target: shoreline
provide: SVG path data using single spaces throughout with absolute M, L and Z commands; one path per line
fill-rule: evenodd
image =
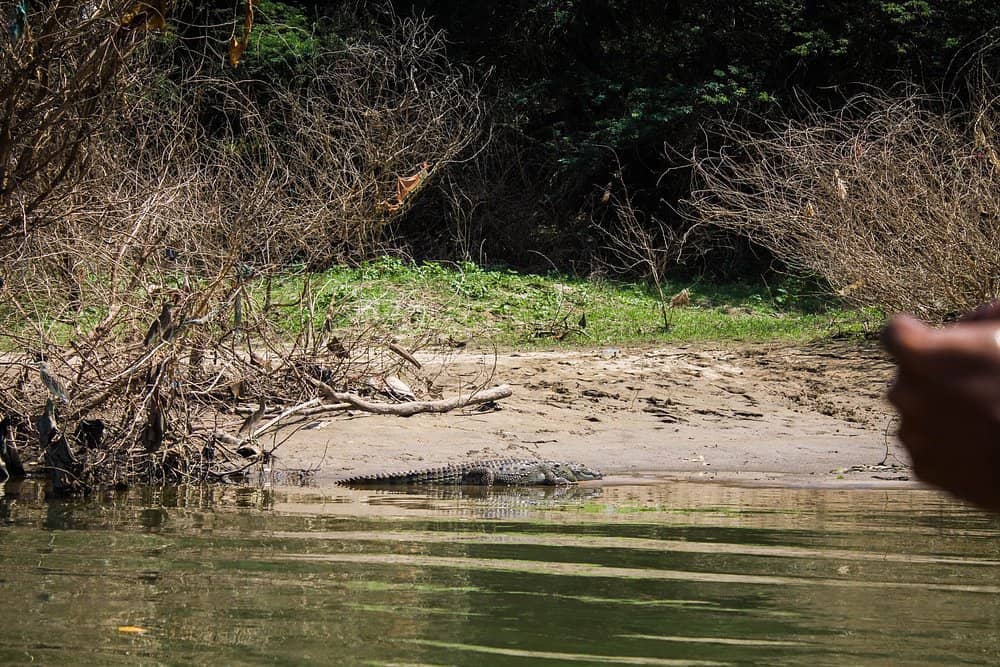
M 467 395 L 478 388 L 507 382 L 514 394 L 492 406 L 402 418 L 349 411 L 285 430 L 264 447 L 280 442 L 275 468 L 311 470 L 325 482 L 357 475 L 418 469 L 478 459 L 519 458 L 577 461 L 616 479 L 674 479 L 846 487 L 850 485 L 912 486 L 905 453 L 891 435 L 894 417 L 882 397 L 893 372 L 891 363 L 874 343 L 830 341 L 804 345 L 783 343 L 761 344 L 689 345 L 655 349 L 571 350 L 492 354 L 461 352 L 444 359 L 426 358 L 418 375 L 402 377 L 413 387 L 432 387 L 443 396 Z

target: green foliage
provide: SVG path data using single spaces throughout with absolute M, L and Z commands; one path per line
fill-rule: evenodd
M 637 198 L 639 206 L 655 205 L 673 183 L 680 197 L 688 179 L 680 175 L 674 182 L 657 180 L 671 164 L 663 149 L 666 143 L 684 155 L 699 138 L 701 125 L 719 116 L 765 117 L 775 112 L 790 113 L 793 100 L 802 93 L 821 105 L 837 106 L 852 92 L 871 86 L 888 87 L 902 80 L 920 78 L 932 89 L 964 64 L 961 50 L 1000 22 L 1000 5 L 972 0 L 910 0 L 819 3 L 805 0 L 706 0 L 697 3 L 642 0 L 535 0 L 517 3 L 470 3 L 459 0 L 393 2 L 399 12 L 432 13 L 454 42 L 451 53 L 484 70 L 492 70 L 492 80 L 508 111 L 503 121 L 536 140 L 561 171 L 552 177 L 573 210 L 617 169 L 608 147 L 624 162 L 624 177 L 633 192 L 660 187 L 649 203 Z
M 690 286 L 692 305 L 674 310 L 671 331 L 663 332 L 657 297 L 646 284 L 590 281 L 557 274 L 543 275 L 523 274 L 507 269 L 485 269 L 467 261 L 456 265 L 429 262 L 413 265 L 394 257 L 384 257 L 355 268 L 337 267 L 319 274 L 308 274 L 317 298 L 317 313 L 328 308 L 337 315 L 334 324 L 347 330 L 367 327 L 376 322 L 397 331 L 401 337 L 468 341 L 475 345 L 534 346 L 567 343 L 577 345 L 604 345 L 703 340 L 760 340 L 783 339 L 810 340 L 836 335 L 864 333 L 882 321 L 877 313 L 846 310 L 836 301 L 809 291 L 819 289 L 815 279 L 791 278 L 776 286 L 742 283 L 724 285 L 700 284 Z M 275 286 L 273 295 L 276 301 L 294 302 L 307 274 L 289 275 Z M 286 312 L 282 324 L 292 334 L 306 324 L 303 310 Z M 684 285 L 671 282 L 665 288 L 678 292 Z M 577 325 L 585 312 L 587 328 Z M 255 298 L 262 301 L 262 289 Z
M 323 5 L 297 0 L 260 0 L 255 4 L 254 19 L 247 49 L 235 69 L 230 65 L 226 53 L 230 37 L 242 34 L 246 0 L 208 0 L 203 2 L 180 5 L 173 25 L 180 42 L 179 61 L 184 62 L 207 44 L 218 50 L 217 58 L 206 63 L 195 57 L 193 61 L 200 71 L 205 66 L 217 68 L 219 74 L 269 82 L 275 82 L 297 74 L 302 64 L 314 59 L 320 54 L 341 43 L 341 29 L 345 27 L 338 21 L 340 4 Z M 185 48 L 195 53 L 185 54 Z
M 494 253 L 494 259 L 516 261 L 538 250 L 562 263 L 592 256 L 589 210 L 596 189 L 620 181 L 628 187 L 634 205 L 652 218 L 676 222 L 673 205 L 688 194 L 689 174 L 678 168 L 703 136 L 702 128 L 719 117 L 745 119 L 748 125 L 796 113 L 798 99 L 807 98 L 820 107 L 836 108 L 855 91 L 919 78 L 927 89 L 943 88 L 961 78 L 980 38 L 1000 22 L 1000 4 L 971 0 L 874 0 L 822 2 L 811 0 L 705 0 L 697 2 L 638 0 L 527 0 L 515 3 L 480 3 L 461 0 L 391 0 L 388 4 L 400 15 L 428 15 L 448 36 L 450 58 L 464 62 L 492 87 L 492 113 L 500 128 L 494 141 L 532 147 L 517 156 L 520 170 L 537 174 L 538 189 L 531 194 L 542 221 L 526 223 L 527 232 Z M 344 4 L 301 0 L 260 0 L 249 47 L 237 71 L 218 63 L 225 76 L 267 82 L 295 77 L 305 64 L 338 44 L 351 43 L 377 33 L 386 16 L 386 4 L 360 3 L 345 11 Z M 240 21 L 242 0 L 211 0 L 187 4 L 180 31 L 213 31 L 206 42 L 223 45 Z M 209 130 L 234 123 L 223 109 L 209 109 L 202 115 Z M 995 49 L 981 54 L 987 71 L 996 71 L 1000 60 Z M 203 43 L 183 34 L 194 52 Z M 482 233 L 492 240 L 502 235 Z
M 790 54 L 808 59 L 816 59 L 826 57 L 840 58 L 848 54 L 850 42 L 846 37 L 835 37 L 821 27 L 814 30 L 793 32 L 794 37 L 801 41 L 789 49 Z
M 710 106 L 723 106 L 743 101 L 747 101 L 751 88 L 759 88 L 759 84 L 754 79 L 750 68 L 731 65 L 724 70 L 718 69 L 712 71 L 713 78 L 702 84 L 699 101 Z M 759 89 L 756 100 L 763 101 L 773 99 L 771 95 L 765 91 Z
M 261 0 L 258 6 L 256 21 L 251 37 L 251 46 L 246 56 L 246 65 L 264 69 L 275 70 L 301 59 L 306 59 L 315 55 L 321 42 L 316 33 L 316 22 L 308 17 L 302 8 L 273 0 Z

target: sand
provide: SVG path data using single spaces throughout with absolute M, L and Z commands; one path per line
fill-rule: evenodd
M 283 434 L 276 467 L 315 469 L 317 478 L 330 481 L 353 475 L 425 467 L 480 458 L 532 457 L 579 461 L 604 471 L 610 481 L 677 478 L 805 485 L 914 485 L 905 453 L 892 436 L 894 418 L 884 398 L 893 365 L 875 343 L 852 340 L 803 345 L 789 343 L 696 345 L 656 348 L 618 348 L 517 352 L 462 352 L 420 356 L 424 368 L 404 377 L 421 397 L 467 395 L 477 387 L 511 384 L 514 394 L 492 406 L 472 407 L 443 414 L 421 414 L 406 418 L 349 412 L 311 422 L 307 428 Z

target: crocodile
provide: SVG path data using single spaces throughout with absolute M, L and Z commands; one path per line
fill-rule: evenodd
M 338 483 L 353 487 L 393 485 L 459 485 L 478 486 L 561 485 L 603 478 L 601 473 L 579 463 L 523 459 L 497 459 L 450 464 L 440 467 L 392 473 L 381 473 L 351 477 Z

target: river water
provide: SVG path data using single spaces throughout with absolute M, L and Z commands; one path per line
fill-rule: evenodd
M 47 503 L 36 485 L 7 490 L 0 512 L 0 664 L 451 665 L 944 665 L 1000 663 L 1000 521 L 930 491 L 741 487 L 712 483 L 671 483 L 510 491 L 430 490 L 411 494 L 324 487 L 256 489 L 147 489 L 71 503 Z

